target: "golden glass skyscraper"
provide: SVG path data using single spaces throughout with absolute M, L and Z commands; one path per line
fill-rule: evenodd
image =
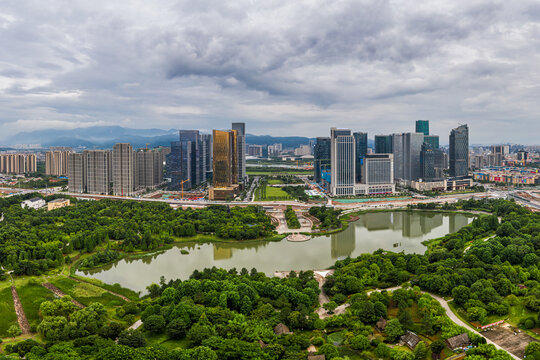
M 234 184 L 238 184 L 238 160 L 237 137 L 237 132 L 234 130 L 213 130 L 213 186 L 216 188 L 224 188 L 233 186 Z

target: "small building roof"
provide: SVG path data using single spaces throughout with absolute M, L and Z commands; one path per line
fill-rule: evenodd
M 277 335 L 287 334 L 291 334 L 293 333 L 289 331 L 291 330 L 285 325 L 286 324 L 280 323 L 274 327 L 274 333 Z
M 35 202 L 42 201 L 44 200 L 38 197 L 35 198 L 33 198 L 26 201 L 33 202 Z
M 411 350 L 415 350 L 414 349 L 421 340 L 416 334 L 410 331 L 408 331 L 401 337 L 401 341 L 403 341 Z
M 58 203 L 68 201 L 67 199 L 62 198 L 58 198 L 53 200 L 52 200 L 48 203 Z
M 326 358 L 324 354 L 322 355 L 308 355 L 307 360 L 326 360 Z
M 449 348 L 453 350 L 459 348 L 465 347 L 469 345 L 471 343 L 467 333 L 464 333 L 450 338 L 446 340 L 446 342 Z

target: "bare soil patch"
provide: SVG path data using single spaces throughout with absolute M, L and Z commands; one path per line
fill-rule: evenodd
M 527 334 L 522 332 L 518 332 L 508 327 L 497 327 L 490 330 L 480 333 L 505 349 L 523 360 L 524 354 L 525 348 L 529 343 L 537 340 Z
M 49 290 L 59 297 L 63 297 L 67 295 L 64 293 L 59 289 L 50 283 L 43 283 L 42 285 Z M 75 299 L 71 299 L 72 303 L 81 309 L 85 307 L 85 306 L 76 300 Z
M 31 334 L 29 323 L 25 314 L 21 303 L 17 292 L 15 286 L 10 287 L 12 291 L 12 295 L 14 303 L 14 307 L 17 317 L 19 325 L 23 335 Z

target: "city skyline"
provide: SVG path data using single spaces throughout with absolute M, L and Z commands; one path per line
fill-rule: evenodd
M 197 128 L 209 133 L 213 129 L 226 129 L 231 122 L 247 122 L 251 134 L 280 135 L 286 128 L 288 133 L 316 137 L 325 134 L 329 124 L 359 130 L 369 134 L 411 131 L 409 122 L 419 119 L 431 119 L 431 133 L 443 134 L 465 122 L 471 128 L 471 144 L 506 143 L 536 144 L 539 127 L 537 100 L 540 94 L 535 30 L 540 22 L 540 6 L 533 0 L 500 3 L 455 1 L 429 3 L 376 1 L 328 3 L 299 1 L 294 3 L 276 2 L 262 4 L 245 0 L 233 3 L 201 3 L 195 6 L 186 2 L 138 2 L 129 6 L 123 2 L 70 3 L 67 7 L 52 1 L 44 12 L 40 3 L 6 2 L 0 9 L 0 28 L 4 49 L 0 57 L 0 88 L 2 140 L 18 132 L 42 129 L 65 129 L 98 125 L 118 125 L 141 129 L 149 124 L 165 129 Z

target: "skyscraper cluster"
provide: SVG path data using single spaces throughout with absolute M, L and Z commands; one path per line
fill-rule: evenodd
M 439 136 L 430 134 L 428 120 L 417 120 L 415 132 L 403 133 L 396 133 L 389 135 L 376 135 L 374 140 L 375 154 L 368 154 L 367 134 L 346 129 L 331 128 L 330 138 L 321 137 L 317 138 L 314 150 L 314 178 L 316 182 L 326 185 L 332 195 L 337 196 L 347 196 L 388 193 L 395 191 L 394 184 L 395 180 L 432 182 L 444 179 L 444 171 L 447 167 L 447 156 L 439 147 Z M 450 163 L 449 176 L 454 177 L 463 177 L 468 175 L 468 125 L 462 125 L 452 130 L 449 138 L 450 148 L 449 153 Z
M 106 195 L 111 193 L 118 196 L 130 196 L 140 189 L 154 188 L 163 182 L 163 157 L 160 151 L 156 149 L 139 149 L 135 152 L 129 143 L 118 143 L 113 146 L 113 150 L 86 150 L 81 153 L 69 153 L 67 162 L 68 176 L 68 186 L 70 192 Z

